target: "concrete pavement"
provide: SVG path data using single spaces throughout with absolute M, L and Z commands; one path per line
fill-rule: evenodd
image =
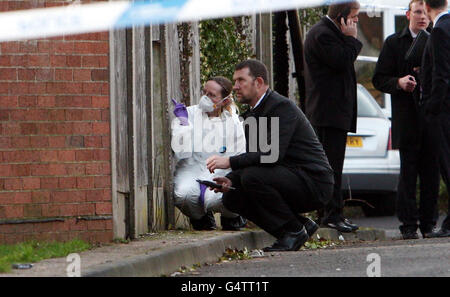
M 450 238 L 436 238 L 434 239 L 402 240 L 392 240 L 376 242 L 360 242 L 349 245 L 341 245 L 334 248 L 306 250 L 300 252 L 280 253 L 270 253 L 270 256 L 248 260 L 223 262 L 215 265 L 202 266 L 193 271 L 182 274 L 183 277 L 219 277 L 223 278 L 234 277 L 363 277 L 371 276 L 392 277 L 450 277 Z
M 169 276 L 183 266 L 188 267 L 195 265 L 207 263 L 216 263 L 223 254 L 227 248 L 241 250 L 245 248 L 249 250 L 259 249 L 272 244 L 275 239 L 267 233 L 258 229 L 245 229 L 245 231 L 187 231 L 178 230 L 152 233 L 127 243 L 116 243 L 105 245 L 80 253 L 81 267 L 80 265 L 81 276 L 91 277 L 112 276 Z M 37 276 L 50 276 L 63 277 L 67 276 L 67 269 L 70 262 L 65 258 L 56 258 L 42 261 L 33 264 L 33 268 L 25 270 L 15 270 L 7 274 L 0 274 L 0 276 L 13 276 L 17 277 L 24 276 L 30 277 Z M 354 233 L 343 234 L 331 229 L 320 228 L 314 236 L 330 240 L 363 241 L 383 240 L 387 237 L 382 229 L 371 229 L 363 228 Z
M 227 248 L 241 250 L 245 248 L 249 250 L 260 249 L 273 243 L 275 239 L 267 233 L 263 231 L 245 231 L 241 232 L 231 232 L 227 234 L 223 234 L 194 243 L 167 248 L 128 259 L 111 263 L 102 264 L 91 268 L 84 272 L 83 276 L 91 277 L 104 276 L 154 276 L 169 275 L 174 272 L 182 266 L 189 267 L 195 264 L 210 263 L 215 263 L 223 254 Z M 363 240 L 364 241 L 385 240 L 386 238 L 383 230 L 369 229 L 359 230 L 353 233 L 342 234 L 332 229 L 320 228 L 314 236 L 330 240 L 336 241 L 340 240 L 353 241 Z

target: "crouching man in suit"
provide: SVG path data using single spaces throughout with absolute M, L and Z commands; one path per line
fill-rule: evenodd
M 308 120 L 294 102 L 270 89 L 268 83 L 268 71 L 264 64 L 256 60 L 247 60 L 237 65 L 233 77 L 237 101 L 249 105 L 250 109 L 243 115 L 247 146 L 246 153 L 231 157 L 212 156 L 207 161 L 207 168 L 211 171 L 218 169 L 232 168 L 232 172 L 225 177 L 220 177 L 213 179 L 223 187 L 214 191 L 224 191 L 223 202 L 226 208 L 247 218 L 277 239 L 273 245 L 264 249 L 266 251 L 297 251 L 319 227 L 316 223 L 299 214 L 320 209 L 329 201 L 332 195 L 334 182 L 333 171 L 330 166 L 321 144 Z

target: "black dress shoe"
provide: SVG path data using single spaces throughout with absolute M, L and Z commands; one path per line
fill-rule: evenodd
M 222 230 L 225 231 L 240 231 L 240 229 L 245 227 L 247 223 L 247 219 L 241 216 L 238 216 L 234 218 L 228 218 L 221 216 L 221 220 Z
M 325 227 L 335 229 L 340 232 L 347 233 L 349 233 L 353 231 L 353 229 L 349 226 L 346 224 L 345 224 L 343 220 L 338 219 L 330 220 L 332 219 L 327 219 L 321 224 Z
M 402 235 L 402 237 L 404 240 L 413 239 L 418 239 L 419 237 L 417 233 L 417 229 L 415 227 L 405 226 L 400 226 L 400 230 Z
M 268 252 L 296 251 L 299 250 L 301 246 L 303 246 L 309 238 L 306 229 L 303 227 L 301 231 L 297 232 L 284 232 L 282 236 L 277 240 L 275 242 L 272 246 L 264 248 L 263 251 Z
M 441 229 L 437 231 L 436 230 L 430 234 L 429 233 L 430 238 L 450 237 L 450 229 L 444 228 L 446 227 L 441 227 Z
M 310 237 L 319 229 L 319 225 L 317 224 L 312 220 L 308 218 L 304 218 L 306 219 L 302 222 L 304 226 L 309 237 Z
M 421 229 L 422 237 L 425 238 L 432 238 L 433 236 L 433 234 L 437 233 L 437 228 L 436 228 L 433 226 L 428 226 L 430 227 L 422 228 Z
M 355 231 L 359 229 L 359 226 L 353 223 L 349 220 L 347 218 L 343 218 L 343 222 L 353 230 L 351 231 Z
M 407 232 L 402 232 L 402 237 L 404 240 L 413 239 L 417 239 L 419 238 L 417 232 L 418 231 L 405 231 Z

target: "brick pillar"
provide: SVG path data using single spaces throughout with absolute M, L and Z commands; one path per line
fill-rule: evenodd
M 11 243 L 33 239 L 68 240 L 77 237 L 92 242 L 104 242 L 112 239 L 111 173 L 110 148 L 109 49 L 108 31 L 99 33 L 65 36 L 54 38 L 0 43 L 0 243 Z M 25 1 L 1 1 L 1 11 L 67 4 L 68 1 Z

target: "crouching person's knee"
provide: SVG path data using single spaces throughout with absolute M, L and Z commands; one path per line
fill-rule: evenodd
M 238 216 L 238 214 L 232 212 L 228 209 L 225 206 L 223 202 L 223 197 L 221 196 L 216 195 L 212 197 L 206 197 L 205 202 L 205 207 L 207 211 L 210 211 L 221 213 L 222 216 L 229 218 L 233 218 Z
M 198 200 L 198 196 L 194 196 L 189 194 L 185 192 L 180 192 L 175 190 L 174 193 L 174 205 L 185 215 L 190 218 L 197 220 L 201 218 L 205 215 L 205 211 L 204 209 L 200 204 Z
M 261 178 L 260 177 L 260 171 L 258 171 L 258 168 L 254 167 L 249 167 L 244 169 L 240 178 L 240 181 L 243 189 L 247 190 L 249 189 L 253 189 L 260 186 L 263 183 Z

